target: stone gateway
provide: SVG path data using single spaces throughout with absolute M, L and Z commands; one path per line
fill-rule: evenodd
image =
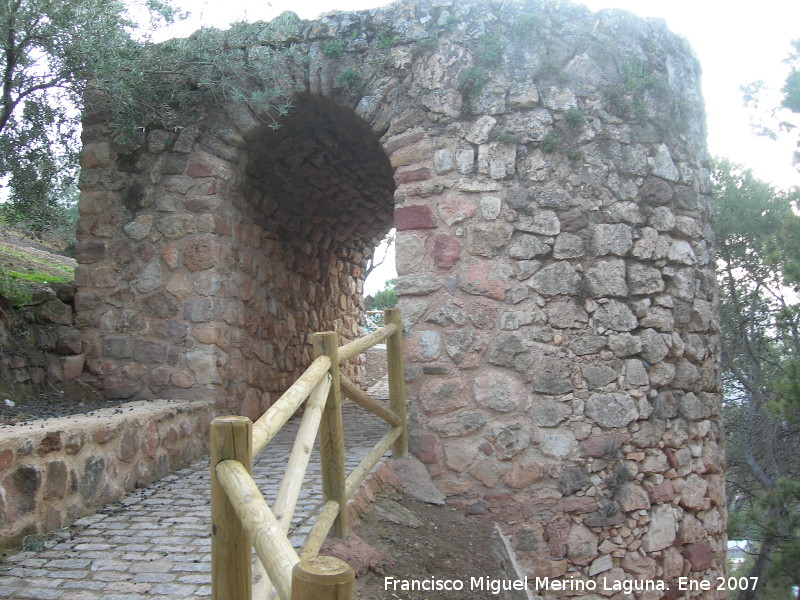
M 406 351 L 412 450 L 428 467 L 440 488 L 469 513 L 491 513 L 511 539 L 524 575 L 555 581 L 574 576 L 645 598 L 676 597 L 676 593 L 634 585 L 638 581 L 712 580 L 725 572 L 725 525 L 719 356 L 707 156 L 698 64 L 687 44 L 659 23 L 616 11 L 592 12 L 564 2 L 405 1 L 372 11 L 330 14 L 310 23 L 284 15 L 290 25 L 274 47 L 290 47 L 305 60 L 278 61 L 293 107 L 274 130 L 270 119 L 234 102 L 167 130 L 144 126 L 137 144 L 118 145 L 101 115 L 86 115 L 83 139 L 76 306 L 86 357 L 86 379 L 110 398 L 207 398 L 222 411 L 256 416 L 312 359 L 309 333 L 335 328 L 346 341 L 360 332 L 363 269 L 375 245 L 393 225 L 397 230 L 398 293 L 406 321 Z M 723 597 L 710 589 L 701 597 Z

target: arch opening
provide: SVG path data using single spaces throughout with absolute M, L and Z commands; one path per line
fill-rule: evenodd
M 244 160 L 244 174 L 241 181 L 242 227 L 235 233 L 239 256 L 248 258 L 238 261 L 248 280 L 243 302 L 246 381 L 241 382 L 243 389 L 254 388 L 262 395 L 260 411 L 269 400 L 262 398 L 284 391 L 313 359 L 309 335 L 315 331 L 336 330 L 345 341 L 361 334 L 363 319 L 362 293 L 365 266 L 375 248 L 392 225 L 394 189 L 393 170 L 371 127 L 351 111 L 328 100 L 302 95 L 296 99 L 295 107 L 276 131 L 266 128 L 249 142 Z M 244 402 L 247 412 L 257 412 L 252 400 Z

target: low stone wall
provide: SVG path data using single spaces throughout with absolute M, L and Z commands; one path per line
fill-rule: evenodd
M 48 532 L 70 524 L 98 507 L 118 499 L 135 488 L 143 487 L 202 456 L 208 449 L 209 425 L 214 416 L 212 403 L 205 401 L 183 401 L 156 400 L 144 402 L 136 402 L 83 415 L 64 417 L 13 427 L 0 427 L 0 549 L 16 545 L 27 535 Z

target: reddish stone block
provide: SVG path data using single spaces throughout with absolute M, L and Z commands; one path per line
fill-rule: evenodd
M 119 457 L 122 462 L 131 462 L 136 457 L 138 446 L 138 440 L 134 427 L 128 427 L 123 434 L 120 440 L 119 453 Z
M 155 458 L 158 448 L 158 437 L 156 425 L 153 421 L 150 421 L 144 429 L 142 437 L 141 448 L 144 453 L 151 458 Z
M 116 215 L 112 214 L 107 214 L 96 217 L 90 222 L 88 224 L 88 231 L 94 236 L 100 238 L 112 238 L 116 233 Z M 84 217 L 80 220 L 83 221 Z
M 545 538 L 547 542 L 551 557 L 555 559 L 563 558 L 567 554 L 568 548 L 567 540 L 569 535 L 570 523 L 565 519 L 557 519 L 545 526 Z
M 164 443 L 167 448 L 174 448 L 175 444 L 179 441 L 180 437 L 178 431 L 174 426 L 170 426 L 164 438 Z
M 388 156 L 400 149 L 413 144 L 421 140 L 425 137 L 425 132 L 417 131 L 394 138 L 390 142 L 385 145 L 384 150 Z
M 219 262 L 219 244 L 215 241 L 207 237 L 200 237 L 190 241 L 183 246 L 183 261 L 185 266 L 191 271 L 200 271 L 209 269 Z
M 171 374 L 170 383 L 178 388 L 187 389 L 192 387 L 195 383 L 195 377 L 188 369 L 182 369 Z
M 505 483 L 510 487 L 516 489 L 522 489 L 543 478 L 544 472 L 541 463 L 531 462 L 515 463 L 505 477 Z
M 682 552 L 683 557 L 689 561 L 691 565 L 691 571 L 695 572 L 709 569 L 712 565 L 712 550 L 709 541 L 704 541 L 687 545 Z
M 178 266 L 179 262 L 179 251 L 174 245 L 170 244 L 163 249 L 162 254 L 162 258 L 169 268 L 173 269 Z
M 468 265 L 462 272 L 462 280 L 459 287 L 468 293 L 478 295 L 488 296 L 497 300 L 503 300 L 509 285 L 509 281 L 507 279 L 495 277 L 492 272 L 494 263 L 490 261 L 478 261 Z
M 626 434 L 609 434 L 603 435 L 593 436 L 583 441 L 580 445 L 581 453 L 583 457 L 589 457 L 600 458 L 605 456 L 614 459 L 622 444 L 628 441 L 630 436 Z
M 5 449 L 4 451 L 0 452 L 0 472 L 4 471 L 12 464 L 14 455 L 13 450 L 9 449 Z
M 105 258 L 106 250 L 105 242 L 93 242 L 81 241 L 76 244 L 75 251 L 75 259 L 78 264 L 91 264 L 100 262 Z
M 153 259 L 156 255 L 156 248 L 154 244 L 148 243 L 141 243 L 136 246 L 134 251 L 137 257 L 144 263 L 148 262 Z M 137 271 L 136 274 L 137 276 L 140 271 Z
M 398 231 L 402 231 L 420 229 L 432 229 L 437 228 L 433 214 L 430 207 L 421 205 L 414 205 L 398 208 L 395 212 L 395 226 Z
M 410 451 L 415 456 L 424 464 L 436 464 L 437 460 L 437 452 L 438 436 L 430 433 L 420 433 L 422 434 L 412 435 L 409 440 Z
M 61 431 L 56 432 L 51 432 L 47 433 L 40 443 L 36 453 L 40 456 L 44 456 L 53 452 L 60 451 L 63 447 L 61 439 Z
M 409 183 L 431 180 L 432 174 L 428 168 L 420 168 L 418 169 L 414 169 L 396 172 L 394 177 L 395 185 L 398 186 Z
M 229 180 L 233 174 L 233 170 L 229 163 L 209 154 L 202 152 L 198 152 L 187 161 L 186 174 L 192 177 L 214 177 L 225 180 Z
M 102 444 L 106 443 L 114 437 L 115 433 L 115 429 L 109 425 L 105 425 L 95 430 L 92 434 L 92 442 L 96 444 Z
M 674 491 L 671 479 L 668 479 L 653 488 L 649 495 L 650 501 L 653 504 L 664 504 L 671 503 L 674 497 Z
M 590 513 L 598 509 L 596 500 L 592 497 L 588 496 L 571 496 L 564 499 L 563 511 L 569 513 Z
M 679 463 L 676 455 L 672 448 L 664 448 L 664 452 L 668 460 L 670 467 L 675 470 L 679 469 Z
M 459 196 L 447 196 L 438 203 L 438 209 L 439 215 L 447 225 L 452 225 L 460 223 L 474 215 L 476 210 L 475 204 Z
M 438 234 L 434 240 L 434 245 L 432 251 L 432 255 L 435 265 L 441 268 L 448 269 L 460 259 L 460 243 L 456 238 L 443 234 Z
M 64 381 L 70 381 L 77 378 L 82 374 L 85 361 L 85 355 L 77 355 L 75 356 L 69 356 L 61 359 L 62 371 L 62 377 Z

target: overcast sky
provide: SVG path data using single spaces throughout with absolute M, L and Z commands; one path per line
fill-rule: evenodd
M 791 40 L 800 38 L 800 0 L 584 0 L 580 2 L 595 11 L 605 8 L 622 8 L 643 17 L 664 18 L 671 30 L 687 38 L 699 58 L 703 70 L 702 81 L 707 113 L 709 150 L 714 155 L 728 158 L 752 168 L 758 176 L 780 187 L 800 186 L 800 173 L 791 166 L 793 142 L 787 140 L 784 145 L 753 134 L 750 127 L 750 114 L 742 102 L 740 86 L 761 79 L 779 90 L 789 70 L 784 62 L 790 51 Z M 175 0 L 193 15 L 191 19 L 170 31 L 174 35 L 185 36 L 203 24 L 222 28 L 236 20 L 270 20 L 286 10 L 292 10 L 305 19 L 313 19 L 322 13 L 334 10 L 359 10 L 389 4 L 380 0 L 274 0 L 270 2 L 247 0 Z M 381 288 L 383 274 L 378 274 L 377 290 Z

